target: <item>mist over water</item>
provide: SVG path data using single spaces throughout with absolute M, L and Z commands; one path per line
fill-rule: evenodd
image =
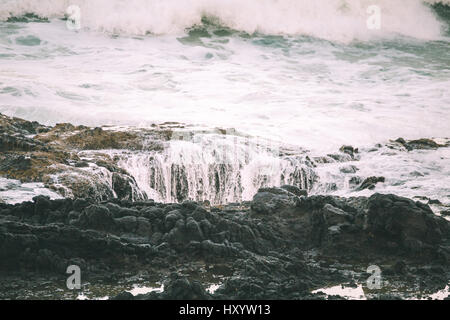
M 0 0 L 0 112 L 48 124 L 66 122 L 96 126 L 109 124 L 146 126 L 167 121 L 178 122 L 210 128 L 234 128 L 240 132 L 308 149 L 317 155 L 335 151 L 343 144 L 369 147 L 374 144 L 401 137 L 408 139 L 450 136 L 450 51 L 448 10 L 446 6 L 430 7 L 432 3 L 448 4 L 448 1 L 391 0 L 257 1 L 218 1 L 194 0 L 154 1 L 134 0 L 130 1 Z M 448 178 L 449 172 L 445 163 L 450 154 L 445 150 L 436 157 L 425 155 L 415 159 L 432 172 L 428 193 L 448 197 L 449 190 L 436 187 L 436 180 Z M 73 3 L 81 8 L 81 30 L 69 30 L 64 19 L 67 7 Z M 373 4 L 381 6 L 381 30 L 367 29 L 367 7 Z M 380 169 L 386 175 L 397 172 L 401 163 L 374 169 L 373 164 L 367 164 L 367 174 Z M 204 166 L 197 174 L 206 174 Z M 324 177 L 334 175 L 325 170 Z

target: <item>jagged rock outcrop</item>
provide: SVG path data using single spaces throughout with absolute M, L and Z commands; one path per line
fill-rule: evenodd
M 410 151 L 415 150 L 421 150 L 436 149 L 450 146 L 450 145 L 449 141 L 444 142 L 446 143 L 441 144 L 431 139 L 425 139 L 425 138 L 413 140 L 406 141 L 406 140 L 402 138 L 399 138 L 393 142 L 403 146 L 406 150 Z
M 135 202 L 116 200 L 95 203 L 81 199 L 74 200 L 69 199 L 53 200 L 40 196 L 33 201 L 15 205 L 0 204 L 0 268 L 4 274 L 18 272 L 38 272 L 62 274 L 68 265 L 77 262 L 89 274 L 103 274 L 125 270 L 151 269 L 153 274 L 158 274 L 169 281 L 164 292 L 135 297 L 132 299 L 185 299 L 230 298 L 235 299 L 312 298 L 311 289 L 348 279 L 348 273 L 341 273 L 321 262 L 334 261 L 335 265 L 349 263 L 356 268 L 369 264 L 391 265 L 391 277 L 399 277 L 398 269 L 404 272 L 432 264 L 441 269 L 440 274 L 424 274 L 433 278 L 433 285 L 450 275 L 450 222 L 434 215 L 426 204 L 391 195 L 376 194 L 370 197 L 346 198 L 327 196 L 299 196 L 286 190 L 291 188 L 266 188 L 257 193 L 249 207 L 238 210 L 215 209 L 209 210 L 194 201 L 180 204 L 161 204 L 150 201 Z M 198 283 L 189 278 L 171 279 L 169 264 L 181 269 L 200 263 L 220 264 L 231 270 L 222 287 L 213 295 L 206 293 Z M 399 261 L 407 261 L 408 269 L 400 268 Z M 316 252 L 314 259 L 305 254 L 311 250 Z M 132 298 L 125 293 L 116 298 Z
M 43 126 L 36 122 L 32 122 L 21 119 L 8 117 L 0 114 L 0 176 L 25 182 L 42 182 L 46 186 L 64 197 L 81 198 L 90 198 L 96 200 L 103 200 L 115 198 L 131 200 L 141 200 L 146 199 L 146 194 L 139 189 L 133 176 L 117 164 L 117 160 L 107 152 L 101 152 L 106 149 L 153 150 L 161 150 L 162 146 L 161 141 L 168 138 L 171 133 L 168 129 L 156 129 L 148 130 L 143 133 L 117 131 L 104 128 L 91 128 L 83 126 L 74 126 L 70 124 L 58 124 L 53 127 Z M 151 139 L 143 139 L 142 134 L 153 137 Z

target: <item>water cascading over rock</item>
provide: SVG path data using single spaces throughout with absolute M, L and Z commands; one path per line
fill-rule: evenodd
M 260 187 L 280 186 L 286 184 L 294 185 L 304 189 L 310 189 L 316 178 L 311 163 L 305 155 L 288 153 L 273 142 L 238 136 L 212 133 L 198 134 L 193 137 L 188 133 L 182 133 L 177 138 L 177 133 L 162 152 L 126 152 L 120 155 L 121 160 L 117 163 L 134 177 L 140 189 L 144 191 L 149 198 L 165 202 L 181 202 L 185 200 L 203 201 L 207 200 L 212 204 L 220 204 L 250 200 Z

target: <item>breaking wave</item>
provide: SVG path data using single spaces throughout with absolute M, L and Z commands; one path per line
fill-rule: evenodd
M 200 24 L 205 17 L 216 20 L 222 26 L 236 30 L 251 33 L 258 32 L 268 34 L 302 35 L 325 39 L 331 41 L 346 42 L 354 40 L 369 40 L 375 37 L 387 37 L 398 35 L 423 39 L 436 39 L 441 36 L 444 25 L 430 6 L 437 4 L 450 4 L 449 0 L 442 1 L 430 0 L 424 2 L 419 0 L 287 0 L 167 0 L 26 0 L 0 0 L 0 20 L 5 20 L 31 13 L 43 18 L 67 18 L 67 8 L 71 5 L 77 5 L 81 11 L 81 24 L 83 28 L 111 33 L 140 35 L 147 34 L 174 34 L 183 33 L 186 29 Z M 378 5 L 381 10 L 381 30 L 371 30 L 366 26 L 369 15 L 368 8 L 372 5 Z

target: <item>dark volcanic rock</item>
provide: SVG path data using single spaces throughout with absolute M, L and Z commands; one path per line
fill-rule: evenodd
M 329 196 L 300 196 L 281 188 L 260 189 L 251 203 L 251 209 L 231 210 L 224 209 L 208 210 L 193 201 L 180 204 L 159 204 L 151 202 L 109 201 L 95 204 L 81 199 L 50 200 L 45 197 L 35 197 L 34 201 L 13 205 L 0 204 L 0 269 L 4 275 L 17 272 L 25 275 L 34 272 L 64 276 L 66 267 L 71 264 L 81 265 L 83 275 L 104 278 L 117 277 L 116 272 L 129 272 L 133 270 L 144 270 L 163 279 L 169 279 L 162 294 L 154 292 L 136 297 L 124 293 L 114 298 L 121 299 L 315 299 L 321 298 L 310 293 L 314 289 L 349 281 L 349 271 L 338 266 L 346 264 L 361 270 L 372 264 L 386 266 L 385 277 L 410 277 L 415 281 L 421 279 L 433 287 L 445 282 L 450 272 L 450 223 L 432 213 L 428 205 L 392 195 L 376 194 L 370 197 L 344 198 Z M 199 281 L 199 265 L 220 265 L 228 270 L 222 286 L 212 295 L 206 292 L 204 282 Z M 183 270 L 183 276 L 169 276 L 173 270 Z M 10 289 L 4 288 L 2 296 L 7 296 Z
M 359 152 L 358 149 L 351 146 L 342 146 L 340 149 L 340 151 L 349 155 L 353 158 L 355 157 L 355 153 L 356 154 Z
M 290 185 L 284 185 L 280 187 L 280 188 L 285 190 L 297 196 L 307 196 L 308 194 L 307 190 L 301 189 L 299 187 Z
M 348 166 L 344 166 L 340 168 L 340 172 L 347 174 L 354 173 L 355 173 L 359 170 L 356 166 L 352 165 L 346 165 Z
M 133 295 L 129 292 L 126 292 L 126 291 L 119 294 L 114 297 L 110 298 L 110 300 L 133 300 L 135 299 Z
M 138 198 L 135 191 L 134 190 L 133 185 L 137 185 L 136 184 L 135 180 L 131 177 L 127 175 L 121 174 L 114 172 L 112 176 L 112 187 L 116 194 L 119 199 L 130 200 L 132 200 Z
M 296 202 L 298 198 L 296 195 L 290 192 L 283 189 L 275 188 L 263 188 L 257 191 L 259 192 L 253 197 L 253 202 L 251 206 L 252 211 L 258 214 L 279 214 L 282 210 L 295 207 Z
M 447 145 L 443 145 L 439 144 L 433 140 L 429 139 L 420 139 L 407 141 L 401 137 L 394 141 L 398 143 L 407 149 L 409 151 L 420 149 L 419 150 L 425 149 L 426 150 L 433 149 L 437 149 L 439 148 L 449 146 Z
M 380 244 L 391 242 L 404 247 L 412 251 L 419 251 L 434 247 L 442 241 L 443 236 L 449 236 L 448 223 L 442 219 L 434 215 L 430 208 L 420 202 L 415 202 L 411 200 L 392 195 L 387 195 L 375 194 L 369 198 L 368 216 L 367 220 L 368 226 L 368 230 L 378 237 L 376 241 Z
M 82 226 L 86 228 L 90 228 L 100 230 L 111 230 L 115 227 L 115 222 L 108 208 L 104 206 L 96 205 L 95 204 L 86 208 L 84 212 L 80 217 L 78 223 Z
M 376 187 L 376 184 L 382 182 L 380 183 L 385 182 L 385 178 L 383 177 L 368 177 L 370 178 L 366 178 L 356 190 L 360 191 L 363 190 L 367 189 L 372 190 Z
M 206 300 L 211 299 L 210 295 L 209 295 L 198 281 L 190 281 L 183 277 L 175 276 L 167 285 L 162 298 L 170 300 Z

